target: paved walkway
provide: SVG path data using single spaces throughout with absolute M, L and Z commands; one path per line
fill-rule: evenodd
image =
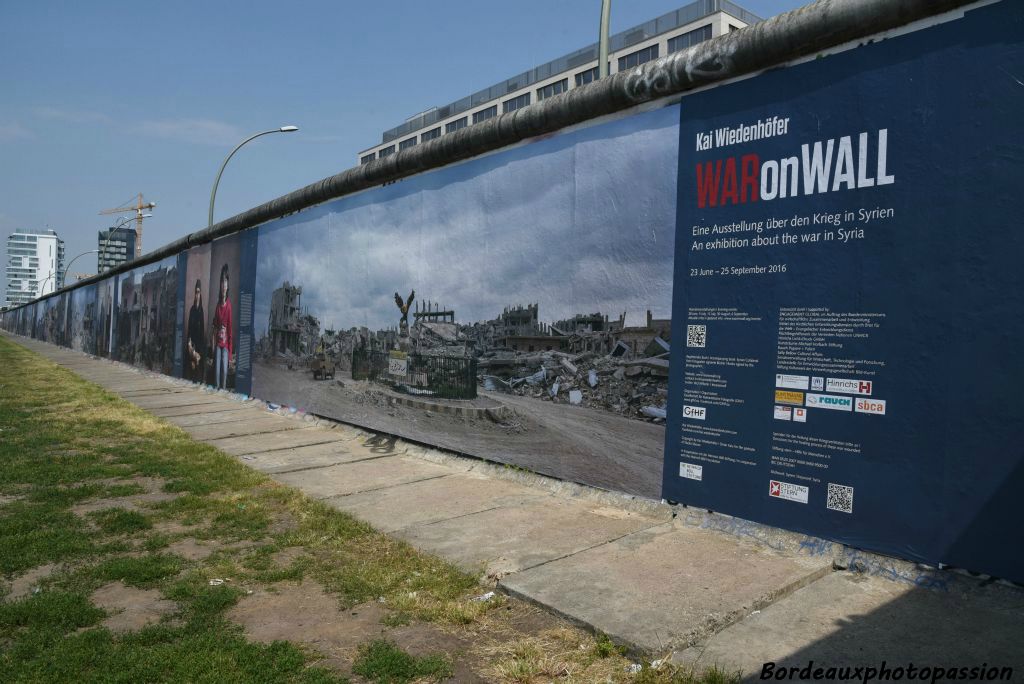
M 918 665 L 1009 665 L 1024 676 L 1024 590 L 949 573 L 911 573 L 908 564 L 862 564 L 867 573 L 834 571 L 834 555 L 820 550 L 831 547 L 730 518 L 589 489 L 441 452 L 310 416 L 280 415 L 263 404 L 24 338 L 2 334 L 278 480 L 472 571 L 483 568 L 506 592 L 538 604 L 655 657 L 742 668 L 756 680 L 765 661 L 802 666 L 808 663 L 865 666 L 913 662 Z

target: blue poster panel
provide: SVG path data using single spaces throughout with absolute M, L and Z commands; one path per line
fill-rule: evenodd
M 1024 5 L 1006 1 L 969 12 L 963 18 L 685 98 L 681 112 L 673 336 L 680 355 L 671 368 L 664 498 L 933 564 L 942 563 L 1024 581 L 1021 493 L 1024 485 L 1021 413 L 1024 278 L 1018 262 L 1024 246 L 1019 217 L 1024 213 L 1024 137 L 1021 132 Z
M 252 313 L 256 260 L 257 230 L 249 230 L 194 247 L 179 255 L 178 266 L 182 274 L 179 290 L 179 333 L 177 337 L 175 376 L 248 395 L 251 388 Z

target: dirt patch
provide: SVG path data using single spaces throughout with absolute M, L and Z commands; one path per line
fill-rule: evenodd
M 182 494 L 166 492 L 161 490 L 167 481 L 162 478 L 142 476 L 118 477 L 100 479 L 93 482 L 106 486 L 136 485 L 144 489 L 144 493 L 124 496 L 92 499 L 77 504 L 70 509 L 78 515 L 83 516 L 92 512 L 114 508 L 122 508 L 132 511 L 144 511 L 151 505 L 173 500 Z
M 505 605 L 498 609 L 490 612 L 487 616 L 488 623 L 494 628 L 511 630 L 518 635 L 535 636 L 541 633 L 564 626 L 564 621 L 549 612 L 523 601 L 509 600 Z
M 20 500 L 25 497 L 18 495 L 6 495 L 0 494 L 0 506 L 12 503 Z
M 115 477 L 96 480 L 95 483 L 107 486 L 132 485 L 137 485 L 149 492 L 156 492 L 161 491 L 166 482 L 164 478 L 144 476 L 126 476 L 124 477 Z
M 251 540 L 242 540 L 238 541 L 222 544 L 220 544 L 220 548 L 230 551 L 247 551 L 259 546 L 260 544 Z
M 489 681 L 476 673 L 475 669 L 482 669 L 484 663 L 475 661 L 470 654 L 473 644 L 468 638 L 444 631 L 433 625 L 424 623 L 418 623 L 393 629 L 387 633 L 386 638 L 393 641 L 402 649 L 414 656 L 423 657 L 443 652 L 453 660 L 453 676 L 446 681 L 475 684 Z
M 72 506 L 71 510 L 77 515 L 84 516 L 92 512 L 114 508 L 122 508 L 126 510 L 144 512 L 154 504 L 170 501 L 179 497 L 182 493 L 154 492 L 120 497 L 93 499 Z
M 153 527 L 153 531 L 162 534 L 173 535 L 193 533 L 202 526 L 196 525 L 186 525 L 177 521 L 172 520 L 168 521 L 162 521 L 154 523 Z
M 39 566 L 30 570 L 18 577 L 14 579 L 11 585 L 11 590 L 8 600 L 15 600 L 30 595 L 35 588 L 39 586 L 40 581 L 48 577 L 61 566 L 58 564 L 52 563 Z
M 241 625 L 250 639 L 263 643 L 285 640 L 307 644 L 323 654 L 326 660 L 320 664 L 335 669 L 348 670 L 356 649 L 361 644 L 378 637 L 384 629 L 380 622 L 385 612 L 381 605 L 374 603 L 363 604 L 347 610 L 340 609 L 336 598 L 325 592 L 319 584 L 311 581 L 285 582 L 274 585 L 274 591 L 259 589 L 244 598 L 228 612 L 228 618 Z
M 299 528 L 298 521 L 290 513 L 283 511 L 277 514 L 275 518 L 270 524 L 267 529 L 267 535 L 275 535 L 293 532 Z
M 105 585 L 94 592 L 91 598 L 92 602 L 109 613 L 113 613 L 101 624 L 114 632 L 134 631 L 153 623 L 160 621 L 163 617 L 174 613 L 178 606 L 172 601 L 162 599 L 158 590 L 145 590 L 129 587 L 118 581 Z
M 168 545 L 167 550 L 190 561 L 203 560 L 219 549 L 220 545 L 215 543 L 207 543 L 201 542 L 193 538 L 185 538 Z
M 287 547 L 271 555 L 271 560 L 276 567 L 283 568 L 289 567 L 293 562 L 304 555 L 305 551 L 304 547 Z

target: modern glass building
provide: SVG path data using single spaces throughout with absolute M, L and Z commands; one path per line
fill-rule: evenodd
M 98 273 L 104 273 L 134 258 L 136 253 L 136 241 L 137 235 L 134 228 L 120 227 L 98 232 L 98 248 L 97 263 Z
M 358 153 L 360 163 L 367 163 L 531 104 L 589 83 L 598 78 L 598 46 L 597 42 L 443 106 L 431 108 L 409 118 L 402 124 L 383 132 L 381 143 Z M 698 0 L 678 9 L 609 37 L 609 74 L 613 74 L 674 53 L 701 42 L 760 21 L 760 17 L 727 0 Z

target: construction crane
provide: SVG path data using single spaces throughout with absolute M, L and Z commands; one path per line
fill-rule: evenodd
M 135 204 L 105 210 L 98 212 L 101 215 L 124 214 L 130 212 L 135 212 L 136 230 L 135 253 L 135 258 L 139 258 L 142 253 L 142 228 L 144 216 L 144 210 L 150 210 L 156 207 L 156 202 L 144 203 L 142 193 L 139 193 Z

